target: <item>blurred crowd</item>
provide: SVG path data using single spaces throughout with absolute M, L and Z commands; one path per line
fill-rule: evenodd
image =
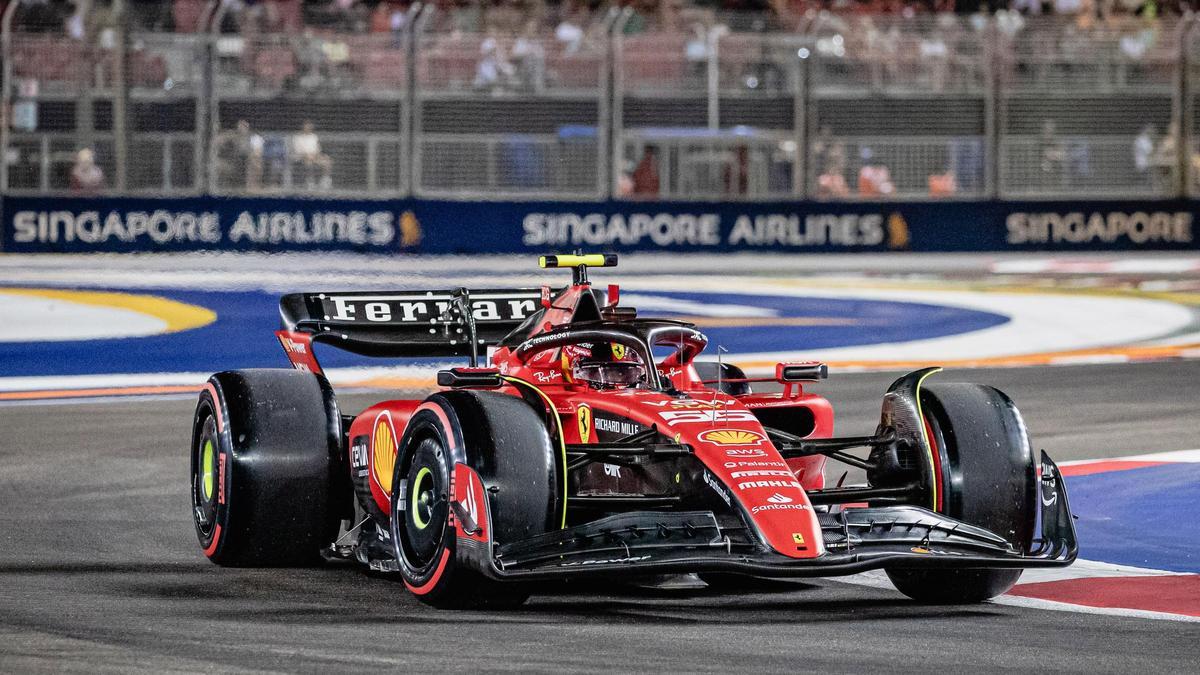
M 1054 15 L 1073 18 L 1082 26 L 1100 25 L 1119 17 L 1136 16 L 1152 19 L 1163 15 L 1188 13 L 1200 6 L 1200 0 L 431 0 L 454 28 L 469 31 L 509 24 L 523 26 L 531 20 L 556 26 L 567 24 L 565 31 L 582 30 L 588 19 L 614 7 L 630 9 L 634 14 L 625 31 L 633 33 L 655 26 L 684 28 L 690 15 L 719 15 L 760 28 L 795 28 L 823 13 L 842 15 L 892 15 L 1006 13 L 1017 16 Z M 209 29 L 202 23 L 220 17 L 219 30 L 226 33 L 243 31 L 295 33 L 307 30 L 370 33 L 385 33 L 405 29 L 412 0 L 140 0 L 127 0 L 127 9 L 137 29 L 165 32 L 195 32 Z M 0 8 L 16 2 L 13 25 L 15 30 L 61 32 L 81 38 L 90 26 L 104 26 L 110 19 L 112 0 L 0 0 Z

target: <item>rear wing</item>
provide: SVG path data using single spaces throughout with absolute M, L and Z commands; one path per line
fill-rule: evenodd
M 474 365 L 481 350 L 497 343 L 542 307 L 542 288 L 477 290 L 461 288 L 448 291 L 410 291 L 301 293 L 284 295 L 280 300 L 281 330 L 276 333 L 294 366 L 320 373 L 310 346 L 313 341 L 328 343 L 356 354 L 383 357 L 429 357 L 470 356 Z

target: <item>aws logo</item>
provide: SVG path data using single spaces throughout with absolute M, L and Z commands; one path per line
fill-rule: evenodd
M 376 482 L 386 495 L 391 493 L 398 444 L 392 419 L 389 411 L 383 411 L 376 417 L 372 434 L 372 443 L 371 466 Z
M 715 429 L 698 434 L 698 439 L 721 446 L 739 446 L 760 444 L 765 439 L 763 435 L 753 431 L 738 429 Z

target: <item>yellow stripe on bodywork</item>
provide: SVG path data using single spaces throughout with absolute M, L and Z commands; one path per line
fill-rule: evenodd
M 86 305 L 127 310 L 157 318 L 166 324 L 166 332 L 177 332 L 205 326 L 216 320 L 216 314 L 209 309 L 156 296 L 115 292 L 28 288 L 0 288 L 0 294 L 4 294 L 34 297 Z
M 539 395 L 547 405 L 551 416 L 554 420 L 557 431 L 557 436 L 562 458 L 563 491 L 562 496 L 563 505 L 560 528 L 565 530 L 567 519 L 567 495 L 568 489 L 567 466 L 568 460 L 563 427 L 555 405 L 552 399 L 539 388 L 531 383 L 521 379 L 501 374 L 501 379 L 516 385 L 527 386 Z
M 939 486 L 939 477 L 934 473 L 938 465 L 934 462 L 932 444 L 928 434 L 921 402 L 920 391 L 923 382 L 930 376 L 942 370 L 942 368 L 938 367 L 930 369 L 918 379 L 914 391 L 916 402 L 920 432 L 923 438 L 932 479 L 931 484 L 932 505 L 931 509 L 936 511 L 937 507 Z

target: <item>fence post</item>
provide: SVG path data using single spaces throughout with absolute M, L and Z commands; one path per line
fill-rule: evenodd
M 793 132 L 796 145 L 795 164 L 793 171 L 793 196 L 801 199 L 809 197 L 807 186 L 809 165 L 807 148 L 808 140 L 808 64 L 812 55 L 806 38 L 802 38 L 801 46 L 797 48 L 795 63 L 795 79 L 796 85 L 793 106 Z
M 609 179 L 609 193 L 615 197 L 619 196 L 619 179 L 623 170 L 622 154 L 625 134 L 623 126 L 624 96 L 624 30 L 628 21 L 632 15 L 632 10 L 626 7 L 614 21 L 611 31 L 613 62 L 611 97 L 613 102 L 610 115 L 612 130 Z
M 9 2 L 0 19 L 0 63 L 3 69 L 0 75 L 0 118 L 0 164 L 0 193 L 9 189 L 8 164 L 6 159 L 10 142 L 10 127 L 12 123 L 12 79 L 13 75 L 11 51 L 12 43 L 11 33 L 13 16 L 20 2 Z
M 126 0 L 113 0 L 112 7 L 114 21 L 112 122 L 115 172 L 114 188 L 117 193 L 125 193 L 127 186 L 128 164 L 128 111 L 129 93 L 127 82 L 128 33 Z
M 1173 117 L 1177 123 L 1178 135 L 1176 142 L 1178 164 L 1176 174 L 1175 196 L 1187 199 L 1194 183 L 1191 158 L 1192 154 L 1192 126 L 1194 122 L 1194 112 L 1192 102 L 1189 50 L 1194 38 L 1195 24 L 1190 17 L 1182 18 L 1178 44 L 1179 48 L 1178 71 L 1173 104 Z
M 988 198 L 999 198 L 999 165 L 1000 103 L 999 87 L 1002 79 L 999 70 L 1004 67 L 1000 56 L 999 33 L 994 18 L 989 18 L 984 34 L 984 106 L 984 196 Z

